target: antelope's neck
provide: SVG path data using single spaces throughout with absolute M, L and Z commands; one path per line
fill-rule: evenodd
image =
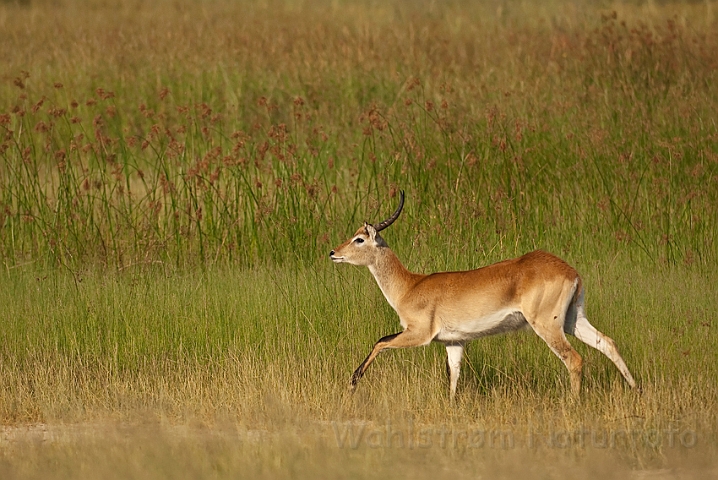
M 421 276 L 410 272 L 406 269 L 395 254 L 387 247 L 381 249 L 381 253 L 377 257 L 376 262 L 368 267 L 389 304 L 396 310 L 398 302 L 411 288 Z

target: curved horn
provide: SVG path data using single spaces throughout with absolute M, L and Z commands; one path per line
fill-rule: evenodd
M 372 225 L 377 232 L 378 232 L 390 226 L 399 216 L 403 208 L 404 202 L 404 192 L 402 189 L 400 192 L 400 202 L 398 207 L 392 216 L 380 223 Z

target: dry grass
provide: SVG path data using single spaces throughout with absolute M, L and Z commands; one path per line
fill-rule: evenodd
M 673 270 L 625 273 L 625 260 L 614 265 L 586 269 L 590 315 L 595 325 L 615 337 L 643 392 L 629 391 L 611 363 L 597 352 L 577 346 L 586 359 L 585 383 L 580 402 L 570 399 L 566 370 L 539 339 L 528 333 L 481 340 L 470 346 L 456 406 L 449 405 L 444 377 L 444 351 L 438 346 L 386 353 L 375 363 L 354 395 L 347 394 L 348 377 L 376 339 L 399 328 L 366 272 L 339 269 L 327 262 L 306 270 L 208 271 L 203 275 L 151 272 L 115 275 L 85 272 L 78 284 L 72 274 L 52 273 L 46 278 L 34 278 L 32 270 L 4 279 L 2 300 L 8 320 L 0 370 L 5 386 L 0 394 L 2 422 L 13 426 L 11 445 L 34 445 L 7 450 L 3 461 L 9 470 L 42 471 L 43 462 L 58 462 L 77 473 L 79 452 L 93 456 L 107 450 L 114 453 L 88 470 L 88 476 L 116 468 L 126 456 L 150 472 L 176 472 L 186 467 L 165 460 L 177 454 L 202 471 L 223 477 L 244 468 L 282 476 L 309 469 L 304 461 L 320 456 L 326 471 L 361 476 L 390 469 L 385 463 L 389 456 L 405 474 L 436 475 L 453 466 L 467 472 L 508 475 L 515 471 L 505 466 L 536 459 L 536 476 L 555 475 L 554 467 L 598 477 L 608 467 L 595 468 L 608 460 L 614 473 L 669 468 L 689 476 L 705 474 L 715 449 L 716 349 L 713 322 L 717 305 L 697 288 L 712 277 Z M 58 434 L 41 444 L 16 429 L 41 423 Z M 226 464 L 226 470 L 192 457 L 208 449 L 211 461 Z M 121 467 L 116 475 L 131 475 L 134 467 Z

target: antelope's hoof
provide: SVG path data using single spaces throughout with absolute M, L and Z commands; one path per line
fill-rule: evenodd
M 361 378 L 361 374 L 359 374 L 355 372 L 352 376 L 352 377 L 350 381 L 349 390 L 353 392 L 355 391 L 359 380 Z

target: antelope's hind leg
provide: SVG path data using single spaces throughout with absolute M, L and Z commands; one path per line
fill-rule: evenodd
M 567 340 L 564 331 L 567 319 L 571 320 L 571 298 L 574 291 L 566 289 L 563 293 L 551 307 L 536 310 L 525 316 L 528 322 L 538 336 L 544 340 L 554 354 L 564 363 L 570 374 L 571 389 L 573 396 L 579 396 L 582 376 L 583 359 Z
M 623 359 L 619 353 L 615 343 L 612 339 L 599 331 L 588 321 L 582 303 L 579 303 L 576 308 L 576 316 L 574 322 L 570 322 L 566 325 L 568 333 L 574 336 L 586 344 L 598 350 L 608 357 L 616 366 L 631 388 L 636 388 L 636 383 Z M 581 294 L 580 301 L 583 297 L 583 294 Z
M 551 350 L 564 364 L 568 370 L 570 375 L 571 391 L 573 396 L 579 396 L 582 378 L 583 360 L 579 353 L 573 348 L 566 338 L 562 329 L 545 329 L 533 327 L 536 332 L 547 344 Z

